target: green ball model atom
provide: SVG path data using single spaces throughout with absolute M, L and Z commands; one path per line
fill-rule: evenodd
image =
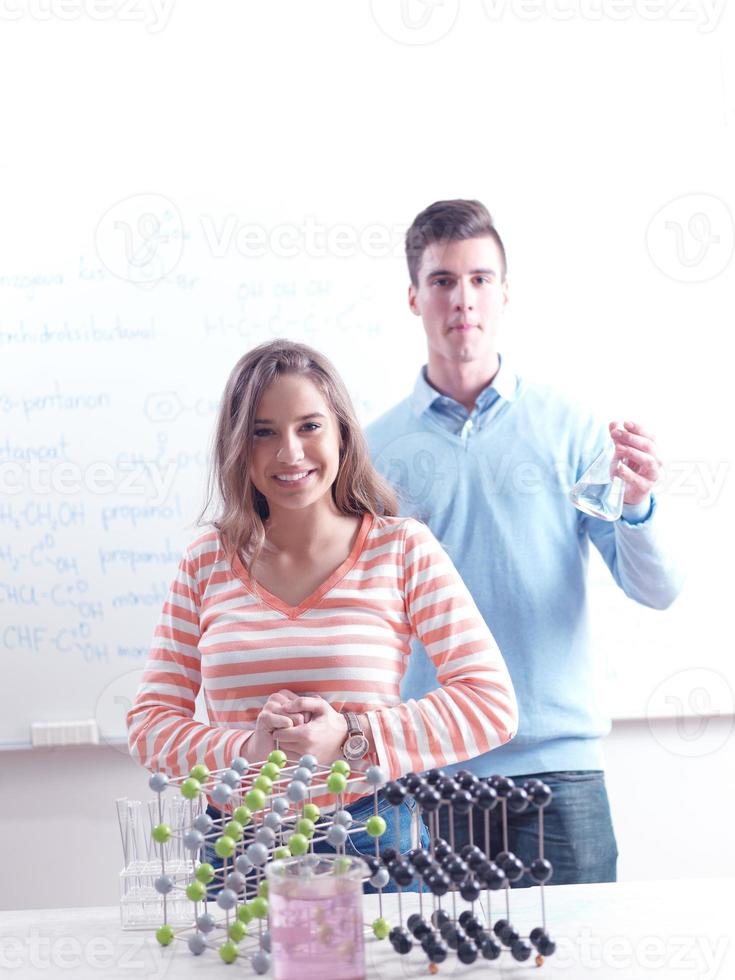
M 189 777 L 181 784 L 181 794 L 187 799 L 195 799 L 201 791 L 201 782 L 195 778 Z
M 156 938 L 160 945 L 167 946 L 174 940 L 174 930 L 170 925 L 166 924 L 160 926 L 156 932 Z
M 296 831 L 300 834 L 310 839 L 314 835 L 315 829 L 313 821 L 308 818 L 304 817 L 299 819 L 296 825 Z
M 230 926 L 229 931 L 229 935 L 230 939 L 236 942 L 239 942 L 246 937 L 248 931 L 245 924 L 237 918 Z
M 215 868 L 210 864 L 205 862 L 198 866 L 195 872 L 195 878 L 204 884 L 209 884 L 213 879 L 215 875 Z
M 315 803 L 308 802 L 303 805 L 303 817 L 314 822 L 318 820 L 321 814 L 320 808 Z
M 240 840 L 243 836 L 243 826 L 237 819 L 231 819 L 225 826 L 223 832 L 226 835 L 236 840 Z
M 219 950 L 219 955 L 225 963 L 231 964 L 236 960 L 239 954 L 239 950 L 237 944 L 231 940 L 224 943 Z
M 186 888 L 186 894 L 190 901 L 197 902 L 203 900 L 206 895 L 206 889 L 205 884 L 198 880 L 196 880 L 189 883 Z
M 210 772 L 206 765 L 201 763 L 194 766 L 191 770 L 189 775 L 201 783 L 206 781 L 210 777 Z
M 285 846 L 282 846 L 275 849 L 273 853 L 273 859 L 275 860 L 288 858 L 292 856 L 289 848 Z
M 309 846 L 308 838 L 301 833 L 298 832 L 291 835 L 288 839 L 287 844 L 291 854 L 294 856 L 301 856 L 307 853 Z
M 227 858 L 232 856 L 236 849 L 236 842 L 231 837 L 224 835 L 216 841 L 214 849 L 217 855 L 222 858 Z
M 277 779 L 280 775 L 281 771 L 280 766 L 273 762 L 267 762 L 261 767 L 260 774 L 263 775 L 272 780 Z
M 265 793 L 261 789 L 254 787 L 249 791 L 245 797 L 245 802 L 248 808 L 252 811 L 257 811 L 261 810 L 265 807 L 266 799 Z
M 265 919 L 268 914 L 268 903 L 266 899 L 260 896 L 251 900 L 248 904 L 254 917 L 260 919 Z
M 250 923 L 254 917 L 251 909 L 246 905 L 241 905 L 237 912 L 238 919 L 244 924 Z
M 253 785 L 256 788 L 262 790 L 265 794 L 269 794 L 272 790 L 272 779 L 262 773 L 254 780 Z
M 331 772 L 327 779 L 327 787 L 330 792 L 337 795 L 343 793 L 346 787 L 347 781 L 345 775 L 339 772 Z
M 241 805 L 236 807 L 232 814 L 232 818 L 244 827 L 250 822 L 252 816 L 250 810 L 245 806 Z
M 373 932 L 377 939 L 382 940 L 388 937 L 391 928 L 389 922 L 381 917 L 374 920 L 372 926 Z
M 267 761 L 273 763 L 282 768 L 286 764 L 287 760 L 286 754 L 281 749 L 275 749 L 269 753 Z
M 162 823 L 155 826 L 152 830 L 152 836 L 155 841 L 160 844 L 164 844 L 170 840 L 172 835 L 172 831 L 170 826 Z
M 367 819 L 365 828 L 368 835 L 375 838 L 383 835 L 386 830 L 386 822 L 380 815 L 372 815 Z
M 349 765 L 344 759 L 336 759 L 331 765 L 331 772 L 336 772 L 348 777 L 350 776 L 351 770 Z

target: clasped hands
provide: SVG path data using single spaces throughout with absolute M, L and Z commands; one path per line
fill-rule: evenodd
M 609 426 L 610 435 L 615 445 L 615 453 L 614 458 L 617 462 L 615 472 L 625 483 L 624 503 L 631 505 L 639 504 L 647 498 L 659 478 L 662 465 L 653 436 L 636 423 L 628 421 L 624 422 L 612 421 Z
M 287 689 L 283 689 L 270 696 L 263 706 L 256 722 L 254 733 L 248 743 L 247 754 L 254 760 L 264 759 L 275 746 L 276 736 L 280 747 L 290 756 L 294 757 L 306 754 L 314 755 L 320 763 L 329 764 L 339 756 L 348 732 L 346 718 L 319 695 L 300 696 Z

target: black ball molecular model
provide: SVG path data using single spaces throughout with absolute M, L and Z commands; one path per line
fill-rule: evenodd
M 396 953 L 404 956 L 418 949 L 427 956 L 430 974 L 438 972 L 440 964 L 454 955 L 461 964 L 473 964 L 479 957 L 492 962 L 505 953 L 520 963 L 529 960 L 534 953 L 537 967 L 555 952 L 555 943 L 547 931 L 543 887 L 553 875 L 552 865 L 543 855 L 543 811 L 551 799 L 551 789 L 541 780 L 532 778 L 517 786 L 510 777 L 496 776 L 484 781 L 466 770 L 450 777 L 438 769 L 422 774 L 410 774 L 383 786 L 384 797 L 395 807 L 411 796 L 416 804 L 416 813 L 430 828 L 430 845 L 401 855 L 391 848 L 379 850 L 375 858 L 368 859 L 373 881 L 377 882 L 382 869 L 386 881 L 390 877 L 401 890 L 418 884 L 419 911 L 409 914 L 404 923 L 399 896 L 399 922 L 391 927 L 381 916 L 372 926 L 378 938 L 387 937 Z M 527 868 L 521 859 L 508 849 L 508 813 L 520 813 L 530 809 L 538 813 L 538 855 Z M 541 923 L 522 936 L 511 920 L 511 886 L 520 883 L 525 876 L 529 884 L 539 886 Z M 453 843 L 460 821 L 465 821 L 470 841 L 457 852 Z M 472 841 L 472 831 L 478 810 L 484 821 L 482 840 Z M 439 835 L 439 816 L 442 810 L 448 830 L 445 838 Z M 492 902 L 502 902 L 503 915 L 495 919 Z M 491 811 L 500 819 L 492 822 L 499 840 L 491 840 Z

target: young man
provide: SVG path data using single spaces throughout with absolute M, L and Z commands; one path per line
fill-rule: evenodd
M 531 776 L 541 776 L 555 794 L 544 812 L 545 854 L 554 867 L 552 884 L 615 880 L 617 851 L 602 768 L 600 738 L 609 731 L 609 723 L 594 702 L 586 575 L 589 543 L 595 544 L 620 588 L 633 599 L 652 608 L 665 609 L 678 594 L 682 579 L 662 547 L 652 489 L 661 467 L 653 437 L 637 423 L 614 421 L 608 427 L 616 448 L 617 471 L 626 483 L 622 518 L 612 523 L 582 514 L 571 505 L 567 493 L 604 445 L 609 433 L 559 392 L 524 382 L 498 354 L 497 331 L 509 297 L 505 250 L 486 208 L 476 200 L 436 202 L 417 216 L 406 236 L 410 309 L 424 321 L 429 362 L 420 372 L 411 395 L 369 426 L 367 433 L 374 461 L 400 493 L 402 512 L 425 520 L 447 550 L 497 639 L 511 673 L 519 703 L 520 725 L 515 740 L 464 765 L 480 778 L 499 773 L 522 783 Z M 528 866 L 538 853 L 536 809 L 510 815 L 509 848 Z M 434 686 L 430 661 L 421 647 L 414 648 L 402 692 L 404 698 L 419 697 Z M 468 840 L 467 821 L 457 821 L 456 849 Z M 473 827 L 475 842 L 485 840 L 481 814 Z M 494 853 L 502 848 L 495 826 Z

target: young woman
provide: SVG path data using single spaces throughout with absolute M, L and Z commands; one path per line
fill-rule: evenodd
M 220 509 L 211 527 L 190 544 L 181 562 L 155 632 L 153 648 L 128 719 L 130 752 L 144 765 L 179 777 L 201 761 L 211 769 L 225 768 L 236 755 L 261 762 L 277 742 L 292 760 L 308 752 L 327 765 L 346 752 L 353 769 L 378 764 L 389 778 L 459 761 L 495 748 L 513 737 L 517 722 L 515 695 L 500 652 L 456 570 L 430 531 L 416 520 L 397 518 L 394 494 L 373 468 L 345 386 L 326 357 L 301 344 L 276 339 L 243 355 L 229 378 L 220 410 L 210 487 L 219 489 Z M 420 700 L 400 703 L 399 687 L 414 636 L 420 638 L 437 669 L 438 688 Z M 401 806 L 397 837 L 393 815 L 381 843 L 405 851 L 410 847 L 411 807 Z M 344 799 L 358 819 L 371 813 L 373 800 L 358 793 Z M 193 720 L 195 696 L 203 685 L 210 722 L 206 725 Z M 374 842 L 366 836 L 356 844 L 374 853 Z

